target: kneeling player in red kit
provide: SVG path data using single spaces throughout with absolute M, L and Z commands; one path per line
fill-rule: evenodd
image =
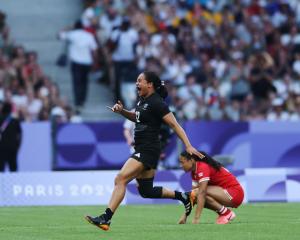
M 234 175 L 232 174 L 218 162 L 204 152 L 199 152 L 206 157 L 201 159 L 195 155 L 191 155 L 185 151 L 180 154 L 180 164 L 185 172 L 191 172 L 192 180 L 192 189 L 191 196 L 193 199 L 193 203 L 197 205 L 192 223 L 197 224 L 199 221 L 202 211 L 204 207 L 215 211 L 218 215 L 216 222 L 218 224 L 226 224 L 233 220 L 237 215 L 227 207 L 236 208 L 240 206 L 244 198 L 244 192 L 240 184 Z M 185 225 L 187 218 L 186 214 L 183 214 L 178 222 Z

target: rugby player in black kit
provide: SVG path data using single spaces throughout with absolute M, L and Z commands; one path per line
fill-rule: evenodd
M 136 85 L 139 98 L 134 112 L 123 109 L 123 105 L 119 100 L 111 109 L 113 112 L 118 113 L 130 120 L 136 123 L 134 138 L 135 146 L 135 151 L 125 163 L 115 179 L 115 185 L 108 207 L 102 215 L 94 217 L 90 216 L 85 217 L 87 221 L 104 230 L 108 230 L 110 226 L 112 216 L 124 198 L 127 184 L 132 180 L 136 178 L 138 191 L 143 198 L 166 198 L 178 200 L 184 204 L 186 217 L 189 215 L 192 209 L 192 201 L 189 192 L 182 192 L 174 191 L 158 186 L 153 187 L 153 182 L 156 168 L 158 163 L 161 150 L 159 138 L 159 133 L 161 125 L 163 121 L 171 127 L 184 144 L 187 152 L 203 158 L 204 156 L 195 149 L 191 144 L 184 130 L 178 123 L 169 108 L 164 101 L 168 94 L 166 89 L 157 75 L 153 72 L 143 72 L 137 77 Z

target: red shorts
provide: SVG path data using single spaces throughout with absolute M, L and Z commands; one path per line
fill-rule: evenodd
M 240 186 L 236 186 L 226 189 L 224 189 L 226 194 L 230 195 L 228 196 L 232 202 L 233 203 L 233 207 L 237 208 L 243 202 L 244 196 L 244 192 L 242 187 Z

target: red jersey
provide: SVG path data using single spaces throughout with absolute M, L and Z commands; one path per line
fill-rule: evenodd
M 235 176 L 230 173 L 226 168 L 223 167 L 222 166 L 218 172 L 216 169 L 204 162 L 198 161 L 196 161 L 196 170 L 191 172 L 193 186 L 198 186 L 198 183 L 205 181 L 208 181 L 208 185 L 220 186 L 221 187 L 225 189 L 227 189 L 231 187 L 238 186 L 240 185 Z

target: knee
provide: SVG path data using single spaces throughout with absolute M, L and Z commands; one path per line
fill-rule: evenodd
M 126 179 L 124 175 L 119 173 L 115 178 L 114 183 L 116 185 L 122 185 L 126 184 Z
M 141 197 L 146 198 L 151 198 L 152 196 L 152 188 L 148 188 L 142 185 L 143 186 L 139 186 L 138 188 L 138 191 Z
M 141 197 L 146 198 L 161 198 L 162 194 L 162 187 L 153 187 L 153 179 L 141 179 L 143 180 L 138 180 L 138 190 Z

